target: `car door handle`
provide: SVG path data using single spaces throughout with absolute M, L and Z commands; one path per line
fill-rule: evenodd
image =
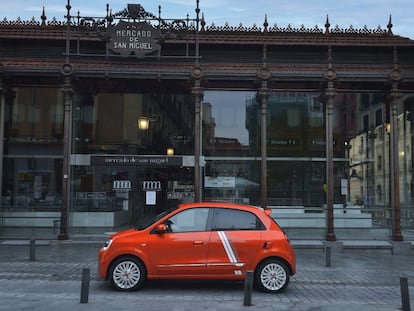
M 200 245 L 204 244 L 204 241 L 198 240 L 193 241 L 193 244 L 196 245 Z

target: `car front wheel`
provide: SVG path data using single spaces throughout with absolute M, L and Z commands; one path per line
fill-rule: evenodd
M 113 288 L 120 291 L 132 291 L 137 290 L 142 287 L 145 281 L 146 277 L 146 270 L 144 265 L 139 259 L 132 257 L 128 256 L 126 257 L 122 257 L 116 260 L 111 266 L 109 273 L 110 282 Z
M 287 286 L 289 282 L 289 270 L 284 262 L 278 259 L 269 259 L 260 264 L 256 270 L 255 275 L 255 283 L 258 288 L 259 289 L 265 292 L 274 293 L 279 293 L 283 291 Z

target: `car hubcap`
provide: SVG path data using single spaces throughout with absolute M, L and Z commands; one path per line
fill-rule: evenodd
M 271 264 L 266 265 L 262 271 L 261 276 L 261 281 L 263 285 L 266 289 L 274 291 L 282 288 L 286 282 L 287 275 L 286 274 L 285 270 L 280 265 L 275 263 L 271 263 Z
M 125 261 L 116 266 L 113 273 L 113 279 L 115 284 L 119 287 L 123 289 L 128 289 L 133 287 L 139 282 L 141 275 L 140 269 L 139 268 L 136 263 L 135 263 L 131 261 Z

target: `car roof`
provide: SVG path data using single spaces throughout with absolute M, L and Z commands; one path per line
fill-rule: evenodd
M 256 212 L 261 210 L 263 212 L 263 208 L 256 206 L 246 204 L 229 202 L 217 201 L 203 201 L 205 202 L 200 202 L 182 203 L 179 205 L 179 209 L 185 209 L 189 207 L 198 208 L 198 207 L 203 208 L 201 207 L 221 208 L 235 208 L 243 210 Z

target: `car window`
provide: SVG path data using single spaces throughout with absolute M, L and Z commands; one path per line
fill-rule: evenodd
M 139 230 L 142 230 L 148 227 L 159 220 L 165 216 L 170 213 L 178 207 L 173 207 L 175 208 L 168 209 L 157 215 L 153 217 L 143 219 L 138 221 L 136 228 Z
M 205 231 L 207 222 L 209 209 L 207 208 L 196 208 L 192 209 L 188 209 L 181 212 L 168 219 L 166 222 L 167 226 L 167 232 L 186 232 L 201 231 Z
M 264 227 L 260 220 L 252 213 L 246 211 L 231 209 L 224 209 L 218 208 L 214 210 L 213 223 L 212 230 L 262 230 Z

